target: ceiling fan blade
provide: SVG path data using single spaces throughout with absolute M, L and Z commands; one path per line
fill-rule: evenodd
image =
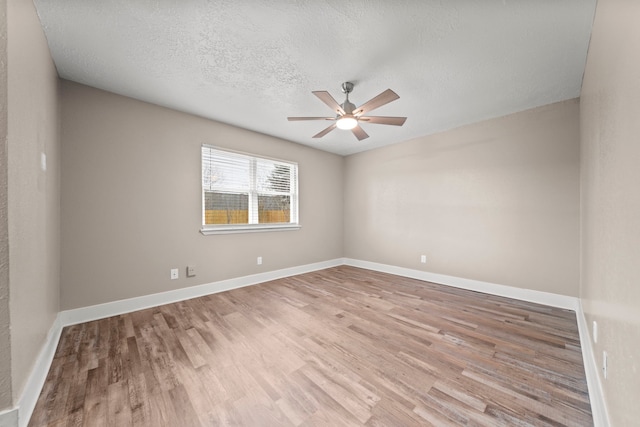
M 287 120 L 290 121 L 294 121 L 313 120 L 335 120 L 335 117 L 287 117 Z
M 402 126 L 405 122 L 407 118 L 405 117 L 399 117 L 377 116 L 367 116 L 365 117 L 359 117 L 358 120 L 369 123 L 389 125 Z
M 353 113 L 355 116 L 359 116 L 382 106 L 399 98 L 399 97 L 395 92 L 388 88 L 387 90 L 378 95 L 356 109 Z
M 324 130 L 313 136 L 313 138 L 320 138 L 332 131 L 332 130 L 336 128 L 336 124 L 335 123 L 330 126 L 324 129 Z
M 360 141 L 369 137 L 369 136 L 359 125 L 355 127 L 352 130 L 353 133 L 359 141 Z
M 346 113 L 343 109 L 333 97 L 326 91 L 313 91 L 312 93 L 316 96 L 323 102 L 327 105 L 335 112 L 340 115 L 344 115 Z

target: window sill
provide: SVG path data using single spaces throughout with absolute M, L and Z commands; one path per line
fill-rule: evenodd
M 244 233 L 260 232 L 283 231 L 299 230 L 302 226 L 298 224 L 273 224 L 271 225 L 250 225 L 209 228 L 203 228 L 199 231 L 204 235 L 223 234 Z

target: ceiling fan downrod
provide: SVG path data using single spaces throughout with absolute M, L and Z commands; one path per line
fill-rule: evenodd
M 344 82 L 341 86 L 342 91 L 346 96 L 344 103 L 340 105 L 344 111 L 347 115 L 351 115 L 356 108 L 354 104 L 349 101 L 349 95 L 352 91 L 354 87 L 354 84 L 350 82 Z M 340 116 L 338 114 L 338 119 Z

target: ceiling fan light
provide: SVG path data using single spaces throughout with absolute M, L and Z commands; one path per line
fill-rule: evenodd
M 337 128 L 344 130 L 350 130 L 356 127 L 358 124 L 357 119 L 350 115 L 345 115 L 343 116 L 337 120 L 336 124 Z

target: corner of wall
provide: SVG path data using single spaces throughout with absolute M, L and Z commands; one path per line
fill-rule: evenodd
M 590 402 L 595 427 L 606 427 L 610 426 L 602 385 L 599 377 L 597 364 L 593 350 L 592 342 L 584 311 L 580 301 L 576 313 L 583 359 L 584 368 L 588 386 Z
M 20 408 L 19 397 L 24 395 L 34 369 L 41 365 L 39 355 L 52 339 L 48 335 L 59 311 L 60 276 L 59 272 L 60 236 L 60 187 L 59 86 L 58 75 L 34 3 L 29 0 L 1 2 L 6 11 L 3 26 L 5 47 L 1 61 L 3 65 L 3 119 L 6 118 L 6 132 L 3 139 L 7 159 L 1 173 L 6 174 L 7 213 L 1 220 L 7 224 L 7 239 L 0 239 L 9 246 L 6 311 L 2 306 L 2 314 L 8 316 L 0 321 L 0 325 L 10 327 L 10 345 L 0 345 L 0 353 L 9 352 L 7 377 L 10 384 L 11 405 Z M 1 361 L 0 373 L 5 378 L 4 361 Z
M 9 309 L 9 259 L 8 236 L 8 155 L 7 143 L 8 129 L 8 117 L 7 104 L 8 96 L 7 53 L 7 15 L 6 2 L 2 1 L 0 5 L 0 411 L 6 408 L 10 408 L 12 404 L 11 373 L 11 343 Z M 4 426 L 3 420 L 10 416 L 3 412 L 0 416 L 0 426 Z
M 19 413 L 18 408 L 13 408 L 5 411 L 0 411 L 0 427 L 19 427 Z

